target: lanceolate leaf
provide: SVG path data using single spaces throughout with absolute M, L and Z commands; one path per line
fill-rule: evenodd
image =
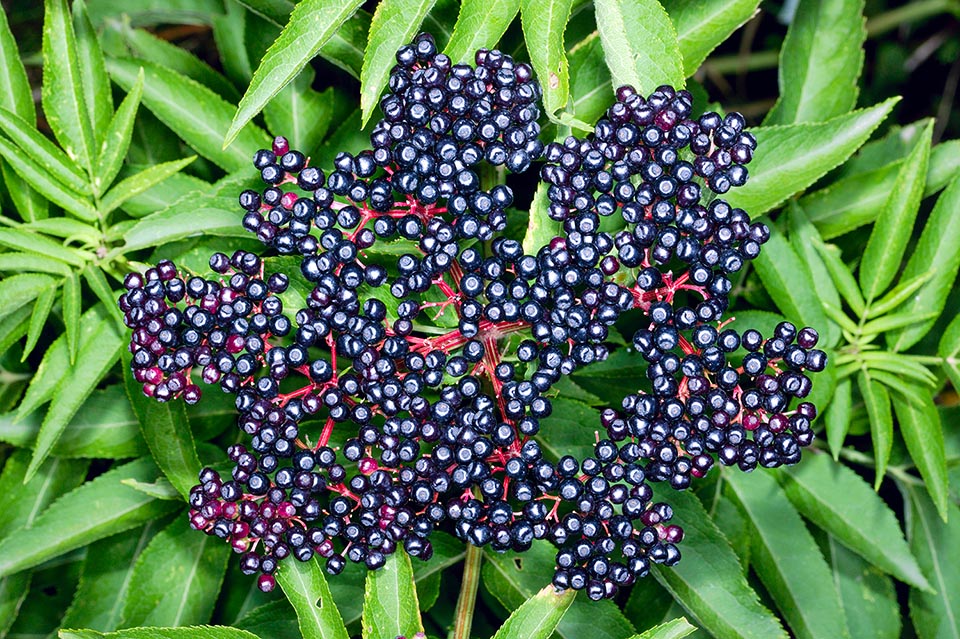
M 535 254 L 541 247 L 546 245 L 561 229 L 560 223 L 549 218 L 547 208 L 549 204 L 547 191 L 549 186 L 544 182 L 540 182 L 530 206 L 527 230 L 523 239 L 523 250 L 529 254 Z
M 25 361 L 28 356 L 32 351 L 36 344 L 44 327 L 55 300 L 58 289 L 56 285 L 50 285 L 38 294 L 34 302 L 26 342 L 23 348 L 23 353 L 21 357 L 21 361 Z
M 918 314 L 942 311 L 960 267 L 960 216 L 955 214 L 960 206 L 960 176 L 958 176 L 940 196 L 924 227 L 922 234 L 900 277 L 904 281 L 932 270 L 934 274 L 928 282 L 907 302 L 898 310 Z M 908 349 L 923 337 L 933 325 L 934 320 L 926 320 L 899 331 L 888 333 L 886 337 L 887 343 L 893 350 L 902 351 Z
M 387 83 L 390 70 L 396 63 L 395 52 L 402 46 L 411 41 L 436 0 L 384 0 L 378 4 L 371 23 L 361 76 L 361 96 L 362 126 L 366 125 L 372 115 L 384 87 Z
M 513 20 L 521 6 L 520 0 L 466 0 L 460 4 L 459 14 L 450 40 L 444 50 L 454 64 L 461 63 L 474 64 L 474 53 L 481 48 L 495 48 L 501 37 Z M 530 47 L 528 35 L 528 48 L 533 58 L 533 52 Z M 542 11 L 548 11 L 547 6 Z
M 0 108 L 0 128 L 19 148 L 21 152 L 32 159 L 58 181 L 80 194 L 89 195 L 91 191 L 87 178 L 72 160 L 52 142 L 44 136 L 30 123 L 4 108 Z
M 874 489 L 878 489 L 883 480 L 892 447 L 893 429 L 893 422 L 889 395 L 885 387 L 877 381 L 872 379 L 866 371 L 861 371 L 857 377 L 858 386 L 865 403 L 870 420 L 871 435 L 873 440 L 876 476 Z
M 319 147 L 334 118 L 337 98 L 332 87 L 322 92 L 315 91 L 311 87 L 315 74 L 311 68 L 305 68 L 301 73 L 267 104 L 264 110 L 264 116 L 270 130 L 283 132 L 292 148 L 302 149 L 309 157 L 313 150 Z
M 787 469 L 780 477 L 787 496 L 800 513 L 848 547 L 884 571 L 915 587 L 929 589 L 929 585 L 908 548 L 894 514 L 864 480 L 844 465 L 834 462 L 827 454 L 810 455 L 801 465 Z
M 681 617 L 665 623 L 661 624 L 633 637 L 632 639 L 680 639 L 696 631 L 698 629 L 689 623 L 685 618 Z
M 16 250 L 42 255 L 75 266 L 83 266 L 84 260 L 81 254 L 43 236 L 16 229 L 0 229 L 0 245 Z
M 902 258 L 921 202 L 927 171 L 933 124 L 931 121 L 924 130 L 919 141 L 902 165 L 890 196 L 876 221 L 861 259 L 859 279 L 862 292 L 868 303 L 880 295 L 891 283 L 899 270 Z
M 751 563 L 788 622 L 796 637 L 804 638 L 849 637 L 838 594 L 833 585 L 832 576 L 816 544 L 801 519 L 770 474 L 764 471 L 758 471 L 749 477 L 735 472 L 725 473 L 731 492 L 747 516 L 752 533 L 752 548 Z
M 552 585 L 548 585 L 514 611 L 494 635 L 493 639 L 549 639 L 567 610 L 573 602 L 577 593 L 572 588 L 558 593 Z
M 935 594 L 911 589 L 909 602 L 912 622 L 920 639 L 957 639 L 960 635 L 960 571 L 956 570 L 960 562 L 960 511 L 955 504 L 948 504 L 945 524 L 938 516 L 938 510 L 921 489 L 904 485 L 902 489 L 909 503 L 910 545 L 920 565 L 930 577 Z
M 958 314 L 950 323 L 944 332 L 939 344 L 938 353 L 943 360 L 943 367 L 955 388 L 960 388 L 960 314 Z
M 535 72 L 540 82 L 543 92 L 543 103 L 548 115 L 552 115 L 567 104 L 569 93 L 569 71 L 564 40 L 564 33 L 570 14 L 573 0 L 524 0 L 520 2 L 522 26 L 527 49 Z M 484 0 L 475 0 L 476 5 L 484 4 Z
M 860 557 L 840 544 L 834 537 L 827 535 L 826 558 L 833 571 L 834 579 L 843 607 L 851 639 L 896 639 L 900 637 L 901 623 L 896 593 L 891 578 L 883 574 Z
M 40 192 L 49 200 L 85 221 L 95 221 L 97 217 L 97 212 L 86 198 L 62 185 L 58 180 L 52 178 L 43 167 L 30 158 L 23 156 L 19 149 L 4 138 L 0 138 L 0 154 L 10 165 L 15 173 Z
M 817 0 L 802 0 L 798 6 L 780 53 L 779 82 L 781 97 L 765 119 L 764 124 L 789 124 L 801 122 L 822 122 L 851 110 L 856 105 L 858 90 L 857 82 L 863 63 L 863 44 L 866 38 L 863 13 L 864 0 L 843 0 L 839 2 L 822 3 Z
M 395 553 L 389 556 L 383 568 L 367 573 L 362 623 L 365 637 L 393 637 L 401 635 L 408 637 L 424 630 L 420 617 L 417 593 L 413 578 L 413 572 L 409 556 L 399 548 Z
M 277 580 L 287 598 L 295 609 L 303 639 L 348 639 L 348 634 L 339 611 L 335 605 L 323 571 L 316 557 L 307 562 L 291 561 L 283 562 L 277 574 Z
M 6 636 L 7 631 L 15 622 L 21 607 L 29 593 L 32 574 L 29 570 L 0 578 L 0 635 Z
M 685 536 L 680 546 L 683 559 L 675 567 L 654 570 L 654 576 L 697 621 L 699 625 L 714 636 L 724 639 L 746 638 L 769 639 L 786 636 L 776 617 L 759 602 L 756 592 L 748 585 L 737 557 L 696 496 L 689 492 L 678 492 L 669 496 L 675 510 L 674 520 L 684 529 Z
M 7 575 L 38 565 L 50 559 L 98 540 L 134 527 L 170 511 L 177 506 L 172 502 L 159 501 L 121 483 L 123 479 L 131 478 L 143 481 L 154 481 L 160 472 L 149 459 L 141 459 L 114 469 L 62 496 L 42 513 L 30 528 L 18 530 L 0 542 L 0 576 Z
M 848 377 L 838 382 L 836 386 L 834 396 L 827 408 L 826 412 L 823 417 L 829 446 L 835 460 L 839 458 L 840 452 L 848 432 L 852 407 L 852 384 Z
M 100 208 L 101 214 L 106 215 L 129 199 L 145 191 L 168 178 L 193 162 L 197 156 L 191 156 L 187 158 L 154 165 L 140 172 L 125 179 L 117 184 L 104 195 Z
M 593 124 L 606 110 L 610 104 L 613 94 L 609 70 L 606 65 L 598 32 L 593 33 L 570 49 L 568 58 L 570 71 L 570 100 L 567 106 L 567 112 L 572 113 L 578 120 Z
M 631 85 L 640 93 L 646 95 L 662 84 L 669 84 L 679 89 L 684 86 L 683 62 L 674 27 L 660 3 L 655 0 L 598 0 L 595 4 L 597 24 L 607 63 L 613 79 L 614 86 Z
M 114 114 L 104 135 L 104 141 L 101 152 L 98 157 L 93 184 L 95 190 L 99 195 L 113 182 L 121 168 L 131 141 L 133 129 L 143 90 L 144 76 L 141 69 L 136 80 Z
M 17 45 L 9 26 L 5 11 L 0 14 L 0 104 L 6 109 L 15 113 L 28 122 L 35 122 L 36 113 L 31 89 Z
M 70 365 L 73 366 L 76 362 L 77 351 L 79 347 L 79 341 L 81 306 L 81 288 L 79 274 L 75 272 L 65 279 L 63 287 L 62 308 L 65 332 L 67 343 Z
M 77 59 L 82 63 L 79 65 L 83 98 L 86 104 L 87 112 L 94 141 L 98 147 L 103 139 L 103 134 L 113 114 L 113 103 L 110 82 L 104 67 L 104 60 L 96 32 L 90 20 L 84 0 L 74 0 L 72 13 L 76 40 Z M 100 151 L 96 146 L 90 156 L 91 168 L 95 165 L 96 158 Z
M 185 500 L 188 498 L 191 487 L 195 485 L 201 465 L 196 452 L 194 441 L 183 403 L 179 401 L 164 403 L 149 400 L 141 429 L 153 457 L 161 469 Z
M 683 60 L 684 74 L 688 77 L 692 76 L 711 52 L 737 29 L 753 16 L 759 4 L 759 0 L 674 0 L 667 4 L 668 13 L 676 29 L 679 47 Z
M 51 286 L 55 284 L 55 279 L 47 275 L 39 274 L 25 273 L 16 275 L 0 280 L 0 297 L 3 301 L 0 311 L 0 318 L 10 314 L 29 303 Z
M 204 534 L 191 528 L 185 516 L 180 516 L 153 538 L 137 560 L 131 579 L 127 600 L 122 616 L 124 626 L 171 626 L 188 625 L 207 622 L 213 610 L 226 569 L 226 563 L 230 554 L 229 545 L 216 536 Z
M 899 98 L 891 98 L 877 105 L 842 115 L 821 123 L 808 123 L 771 127 L 758 127 L 750 130 L 758 139 L 758 148 L 749 167 L 750 178 L 747 184 L 730 192 L 725 196 L 731 205 L 745 209 L 753 216 L 769 211 L 789 197 L 805 189 L 830 170 L 843 162 L 865 141 L 890 112 Z M 791 149 L 790 153 L 785 155 L 783 149 Z
M 927 389 L 916 389 L 926 398 L 921 406 L 894 396 L 893 403 L 900 426 L 900 431 L 911 457 L 924 480 L 927 489 L 942 518 L 947 519 L 949 493 L 948 489 L 947 466 L 943 430 L 939 413 Z
M 131 628 L 109 633 L 101 633 L 89 630 L 60 630 L 59 635 L 60 639 L 260 639 L 255 635 L 246 631 L 224 626 L 193 626 L 191 627 L 169 628 L 152 627 L 148 628 Z
M 112 59 L 107 62 L 107 68 L 114 81 L 128 91 L 135 85 L 141 66 L 145 75 L 142 103 L 161 121 L 176 132 L 183 140 L 200 154 L 228 171 L 247 167 L 254 152 L 267 146 L 269 139 L 264 131 L 252 124 L 243 127 L 234 135 L 235 141 L 229 149 L 223 149 L 223 136 L 229 127 L 234 108 L 211 90 L 192 80 L 148 61 L 124 59 Z M 200 104 L 204 105 L 201 110 L 196 107 Z
M 31 526 L 48 505 L 61 495 L 72 490 L 83 482 L 88 464 L 80 460 L 49 459 L 32 479 L 24 484 L 24 480 L 30 459 L 28 451 L 18 450 L 6 461 L 0 480 L 0 538 L 4 538 L 17 529 Z

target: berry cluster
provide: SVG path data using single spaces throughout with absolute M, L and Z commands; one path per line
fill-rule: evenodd
M 672 523 L 672 506 L 653 495 L 656 482 L 682 490 L 718 461 L 745 470 L 795 463 L 812 436 L 813 404 L 789 405 L 810 392 L 809 373 L 824 369 L 814 330 L 782 323 L 771 338 L 723 328 L 733 274 L 758 254 L 770 231 L 718 197 L 701 204 L 701 182 L 717 194 L 744 183 L 755 142 L 739 115 L 691 117 L 691 95 L 664 86 L 645 98 L 625 86 L 591 137 L 545 145 L 539 139 L 538 86 L 529 67 L 497 51 L 478 51 L 475 66 L 452 63 L 426 34 L 399 50 L 368 151 L 338 155 L 327 174 L 281 137 L 252 158 L 266 188 L 239 194 L 244 226 L 268 247 L 264 259 L 246 252 L 211 257 L 212 278 L 182 275 L 170 261 L 127 278 L 120 306 L 132 331 L 133 374 L 153 399 L 199 401 L 195 377 L 236 395 L 237 423 L 246 440 L 229 448 L 230 476 L 205 468 L 190 495 L 190 525 L 229 542 L 264 591 L 274 588 L 278 561 L 321 556 L 329 573 L 340 573 L 348 560 L 376 570 L 401 545 L 411 557 L 431 558 L 431 532 L 441 527 L 474 545 L 521 552 L 542 538 L 559 546 L 553 584 L 605 599 L 649 572 L 651 563 L 676 564 L 684 531 Z M 647 376 L 617 409 L 602 410 L 593 456 L 546 456 L 537 440 L 561 377 L 608 356 L 610 326 L 633 308 L 645 317 L 632 345 L 648 363 Z M 506 184 L 486 185 L 481 175 L 526 171 L 542 157 L 541 176 L 549 185 L 549 217 L 562 222 L 562 232 L 531 254 L 504 233 L 513 193 Z M 272 254 L 299 255 L 300 273 L 265 274 Z M 279 299 L 295 276 L 306 304 L 288 317 Z M 618 212 L 622 223 L 602 225 L 601 220 Z

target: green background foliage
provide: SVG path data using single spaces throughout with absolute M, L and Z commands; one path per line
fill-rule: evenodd
M 462 616 L 455 608 L 465 566 L 463 546 L 440 533 L 429 564 L 394 555 L 384 570 L 370 575 L 355 566 L 329 581 L 317 562 L 284 562 L 275 593 L 263 594 L 239 570 L 226 546 L 188 529 L 184 499 L 201 465 L 223 462 L 223 446 L 235 441 L 232 399 L 212 393 L 194 407 L 146 403 L 125 371 L 125 332 L 115 301 L 123 274 L 165 257 L 202 273 L 208 253 L 255 246 L 241 227 L 235 194 L 255 183 L 251 154 L 281 133 L 322 167 L 340 150 L 362 149 L 398 47 L 426 29 L 455 61 L 468 61 L 478 47 L 497 47 L 532 64 L 543 86 L 544 133 L 550 139 L 587 133 L 624 82 L 648 92 L 660 84 L 686 85 L 702 110 L 740 110 L 759 142 L 748 185 L 730 194 L 729 201 L 771 224 L 772 236 L 761 257 L 735 282 L 734 323 L 769 328 L 785 317 L 820 329 L 831 364 L 816 382 L 819 438 L 800 466 L 746 476 L 718 471 L 693 491 L 674 496 L 685 561 L 600 604 L 548 588 L 554 555 L 544 543 L 521 555 L 486 553 L 467 560 L 480 576 L 472 637 L 662 639 L 677 637 L 946 638 L 960 636 L 960 319 L 960 112 L 956 107 L 960 74 L 960 4 L 955 0 L 882 1 L 636 0 L 152 0 L 9 2 L 0 16 L 0 637 L 187 639 L 392 638 L 401 633 L 444 637 Z M 592 444 L 597 411 L 642 384 L 643 370 L 622 342 L 609 359 L 566 378 L 539 438 L 549 455 Z M 511 223 L 529 251 L 554 235 L 543 192 L 521 179 Z M 619 334 L 630 335 L 636 319 L 626 318 Z

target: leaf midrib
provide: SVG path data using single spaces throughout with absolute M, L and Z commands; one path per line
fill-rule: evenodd
M 946 583 L 935 551 L 934 540 L 927 522 L 926 509 L 918 503 L 916 508 L 927 545 L 930 550 L 931 562 L 933 566 L 938 587 L 938 596 L 943 600 L 947 615 L 950 621 L 949 628 L 952 629 L 954 637 L 960 638 L 960 626 L 957 625 L 957 620 L 950 605 L 950 601 L 947 598 L 947 592 Z

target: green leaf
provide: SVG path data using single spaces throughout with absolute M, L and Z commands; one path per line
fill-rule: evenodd
M 242 98 L 222 141 L 223 149 L 232 144 L 242 130 L 264 107 L 270 100 L 285 87 L 318 52 L 320 48 L 357 9 L 362 3 L 358 0 L 347 0 L 343 2 L 332 3 L 321 0 L 305 0 L 297 5 L 283 31 L 264 56 L 245 94 Z
M 124 480 L 124 484 L 153 497 L 158 499 L 178 501 L 182 499 L 182 497 L 175 487 L 165 478 L 159 478 L 155 483 L 146 483 L 133 480 Z
M 96 144 L 84 96 L 83 73 L 78 55 L 75 34 L 66 0 L 45 0 L 42 50 L 43 58 L 43 78 L 41 95 L 44 114 L 53 133 L 68 156 L 90 172 L 96 152 Z
M 866 311 L 866 304 L 851 271 L 842 260 L 839 249 L 833 245 L 826 245 L 815 239 L 814 246 L 821 256 L 824 265 L 828 271 L 838 291 L 857 316 L 863 316 Z
M 395 553 L 389 556 L 381 569 L 367 573 L 362 621 L 364 637 L 375 638 L 383 637 L 408 636 L 423 631 L 410 557 L 402 550 L 398 549 Z
M 833 461 L 827 454 L 810 455 L 801 465 L 786 469 L 779 477 L 787 496 L 802 515 L 830 534 L 846 546 L 885 572 L 917 588 L 930 590 L 930 586 L 910 552 L 893 512 L 861 477 L 845 466 Z
M 0 229 L 0 245 L 11 249 L 33 253 L 44 256 L 75 266 L 83 266 L 85 261 L 77 252 L 45 237 L 17 229 Z
M 20 361 L 25 361 L 35 346 L 45 325 L 51 309 L 54 303 L 58 288 L 55 284 L 43 290 L 35 299 L 31 315 L 27 338 Z
M 909 600 L 911 618 L 919 639 L 960 638 L 960 572 L 956 568 L 960 563 L 960 511 L 955 504 L 948 504 L 946 510 L 948 516 L 941 515 L 946 523 L 937 516 L 939 510 L 921 490 L 905 484 L 902 488 L 909 505 L 910 539 L 911 548 L 920 565 L 930 577 L 936 594 L 911 589 Z
M 0 636 L 6 636 L 7 632 L 14 623 L 29 592 L 31 581 L 32 573 L 28 571 L 0 578 Z
M 248 85 L 253 73 L 252 63 L 245 41 L 246 37 L 247 13 L 241 2 L 224 2 L 225 14 L 212 16 L 212 33 L 225 73 L 237 85 Z
M 571 454 L 578 458 L 593 456 L 595 441 L 593 434 L 599 426 L 599 414 L 597 410 L 584 403 L 564 395 L 552 399 L 553 414 L 541 420 L 542 428 L 537 438 L 545 452 L 555 460 L 566 454 Z
M 839 116 L 822 123 L 806 123 L 783 126 L 758 127 L 751 130 L 758 140 L 758 147 L 750 167 L 751 178 L 747 184 L 728 193 L 726 197 L 731 205 L 745 209 L 755 216 L 771 210 L 788 198 L 804 190 L 833 168 L 844 162 L 872 133 L 886 117 L 900 98 L 891 98 L 879 104 Z M 785 156 L 782 149 L 791 149 L 791 153 Z
M 143 29 L 132 29 L 127 25 L 120 27 L 120 32 L 127 46 L 135 57 L 147 60 L 197 82 L 213 91 L 229 102 L 236 102 L 240 97 L 235 87 L 222 75 L 199 58 L 188 51 Z
M 350 74 L 354 78 L 359 80 L 361 74 L 367 38 L 372 20 L 372 15 L 363 9 L 358 9 L 331 37 L 319 50 L 319 55 L 327 61 Z M 438 31 L 434 28 L 433 32 L 437 35 Z
M 751 563 L 797 637 L 804 638 L 821 637 L 849 637 L 837 591 L 833 586 L 831 573 L 816 544 L 798 515 L 770 473 L 759 471 L 749 478 L 735 472 L 724 473 L 730 491 L 748 518 L 752 534 Z
M 960 176 L 958 176 L 940 196 L 924 227 L 922 234 L 900 277 L 904 281 L 932 270 L 935 274 L 910 300 L 898 309 L 902 312 L 923 313 L 942 312 L 960 267 L 960 216 L 955 214 L 960 206 Z M 926 320 L 899 331 L 888 333 L 886 337 L 888 346 L 897 351 L 906 350 L 918 342 L 933 326 L 935 320 Z
M 916 389 L 925 396 L 926 401 L 921 405 L 901 400 L 897 396 L 892 399 L 900 427 L 900 431 L 911 457 L 924 480 L 927 489 L 943 520 L 947 520 L 949 495 L 944 436 L 939 413 L 929 392 L 925 389 Z
M 103 633 L 86 630 L 59 630 L 59 639 L 260 639 L 255 635 L 246 631 L 224 626 L 199 626 L 172 628 L 161 628 L 157 627 L 143 628 L 131 628 L 115 632 Z
M 538 541 L 525 553 L 508 552 L 502 554 L 489 552 L 485 554 L 482 572 L 482 584 L 507 610 L 514 610 L 549 583 L 555 566 L 556 549 L 547 542 Z M 620 639 L 631 635 L 636 631 L 614 603 L 609 601 L 592 602 L 578 597 L 567 611 L 556 630 L 557 635 L 566 639 L 573 639 L 589 636 L 593 639 Z
M 812 277 L 804 261 L 800 259 L 787 239 L 775 226 L 770 226 L 770 237 L 763 250 L 753 263 L 766 290 L 785 316 L 799 320 L 805 325 L 824 330 L 827 326 L 827 319 L 823 312 L 818 292 L 814 285 Z
M 505 8 L 502 14 L 504 21 L 497 38 L 504 32 L 515 14 L 517 4 L 521 9 L 522 27 L 527 50 L 534 70 L 539 79 L 543 91 L 542 100 L 547 114 L 551 115 L 566 106 L 569 95 L 569 71 L 564 42 L 564 32 L 569 19 L 573 0 L 523 0 L 519 3 L 512 0 L 505 0 L 513 3 L 509 8 Z M 474 13 L 482 20 L 484 15 L 497 16 L 496 10 L 483 0 L 472 0 L 477 7 Z M 463 50 L 458 59 L 463 59 L 473 50 L 472 46 Z M 462 9 L 458 26 L 464 17 Z
M 858 385 L 870 419 L 870 426 L 874 449 L 876 477 L 874 488 L 878 489 L 883 480 L 892 447 L 893 431 L 893 420 L 891 411 L 889 394 L 882 384 L 872 379 L 867 371 L 863 370 L 857 376 Z
M 454 64 L 463 63 L 474 65 L 474 53 L 481 48 L 494 49 L 520 9 L 521 0 L 464 0 L 460 5 L 458 17 L 453 29 L 453 34 L 444 50 Z M 527 47 L 533 59 L 532 47 L 527 36 Z M 548 11 L 548 7 L 543 7 L 544 12 Z
M 665 5 L 676 29 L 679 47 L 683 60 L 683 69 L 686 77 L 692 76 L 711 52 L 756 13 L 760 0 L 673 0 Z
M 763 124 L 789 124 L 803 122 L 822 122 L 848 112 L 857 104 L 858 82 L 864 59 L 863 45 L 866 38 L 863 13 L 864 0 L 846 0 L 826 4 L 815 0 L 802 0 L 798 5 L 780 52 L 779 79 L 780 97 L 765 119 Z
M 196 483 L 201 466 L 184 406 L 180 400 L 164 403 L 153 401 L 148 402 L 144 420 L 141 424 L 141 431 L 155 461 L 180 494 L 187 500 L 191 489 Z
M 230 554 L 229 545 L 213 535 L 206 535 L 189 527 L 186 516 L 181 516 L 154 537 L 136 561 L 122 618 L 123 626 L 174 626 L 206 623 L 212 614 L 226 569 L 227 560 Z
M 0 138 L 0 154 L 6 159 L 13 171 L 50 201 L 60 206 L 69 212 L 86 221 L 95 221 L 97 217 L 97 212 L 85 198 L 62 185 L 59 181 L 52 178 L 43 167 L 30 158 L 23 155 L 20 150 L 4 138 Z
M 17 311 L 0 320 L 0 352 L 5 352 L 10 348 L 22 337 L 27 334 L 31 310 L 29 307 L 24 306 Z M 15 384 L 7 387 L 9 389 L 16 389 L 16 395 L 19 395 L 19 391 L 20 384 Z M 11 403 L 16 401 L 16 396 L 9 400 Z
M 549 203 L 548 198 L 548 185 L 544 182 L 540 182 L 538 186 L 529 210 L 528 226 L 522 244 L 524 252 L 535 256 L 539 249 L 547 245 L 557 234 L 561 229 L 561 223 L 552 220 L 548 215 L 547 208 Z
M 265 106 L 264 111 L 265 119 L 270 130 L 282 133 L 289 141 L 291 148 L 302 149 L 308 156 L 313 149 L 319 147 L 333 120 L 335 105 L 334 89 L 330 88 L 321 93 L 311 88 L 315 73 L 308 66 Z
M 103 140 L 103 135 L 113 115 L 113 102 L 110 82 L 105 70 L 103 54 L 97 38 L 97 34 L 90 20 L 84 0 L 73 0 L 73 22 L 76 38 L 76 51 L 78 61 L 82 61 L 79 66 L 82 90 L 94 142 L 98 144 Z M 90 154 L 90 167 L 94 166 L 99 150 L 95 149 Z
M 69 267 L 62 262 L 44 256 L 19 252 L 0 253 L 0 271 L 11 272 L 22 272 L 45 273 L 65 277 L 69 275 L 71 271 Z
M 386 85 L 391 68 L 396 64 L 395 53 L 400 47 L 412 41 L 426 16 L 435 4 L 436 0 L 383 0 L 377 6 L 371 23 L 361 76 L 361 97 L 362 127 L 366 125 L 373 113 L 383 89 Z
M 567 112 L 573 114 L 577 119 L 594 124 L 604 113 L 613 99 L 613 90 L 610 78 L 610 72 L 605 63 L 601 41 L 596 31 L 568 51 L 570 83 L 570 100 L 567 106 Z
M 142 218 L 148 215 L 185 202 L 191 198 L 201 196 L 210 190 L 212 184 L 183 172 L 172 175 L 167 179 L 144 192 L 128 200 L 120 207 L 123 211 L 136 218 Z
M 683 528 L 685 535 L 680 547 L 683 558 L 676 566 L 668 569 L 655 568 L 653 574 L 657 579 L 706 631 L 721 639 L 747 638 L 770 639 L 786 636 L 776 617 L 759 602 L 756 592 L 748 585 L 737 557 L 696 496 L 688 492 L 678 492 L 670 495 L 670 501 L 675 509 L 674 521 Z
M 151 482 L 160 472 L 149 459 L 141 459 L 116 468 L 86 483 L 61 497 L 44 511 L 29 529 L 19 529 L 0 542 L 0 576 L 7 575 L 32 567 L 77 548 L 137 526 L 158 516 L 172 511 L 175 506 L 172 502 L 158 501 L 120 483 L 124 479 L 131 478 Z
M 492 639 L 549 639 L 567 610 L 573 602 L 577 593 L 573 589 L 557 592 L 553 585 L 548 585 L 511 613 L 509 617 L 501 626 Z
M 71 366 L 75 365 L 79 341 L 81 306 L 81 287 L 78 273 L 74 272 L 64 282 L 62 304 L 62 310 L 70 364 Z
M 835 582 L 843 607 L 848 628 L 852 639 L 896 639 L 900 637 L 901 623 L 897 598 L 892 580 L 842 545 L 833 536 L 827 535 L 826 557 L 832 568 Z
M 878 334 L 907 326 L 916 322 L 935 318 L 939 314 L 935 313 L 928 313 L 919 315 L 915 315 L 908 313 L 894 313 L 868 322 L 863 325 L 860 331 L 863 336 L 873 336 Z
M 41 426 L 28 475 L 29 479 L 46 458 L 76 412 L 119 357 L 125 341 L 118 333 L 116 324 L 111 319 L 103 319 L 92 333 L 82 337 L 76 366 L 69 369 L 54 390 L 51 405 Z
M 238 0 L 236 1 L 258 15 L 270 21 L 278 27 L 283 26 L 288 19 L 295 6 L 295 2 L 288 0 Z
M 789 215 L 788 220 L 791 245 L 797 252 L 798 256 L 804 261 L 812 277 L 813 282 L 818 294 L 823 301 L 837 308 L 841 307 L 840 295 L 831 275 L 817 249 L 817 244 L 822 242 L 816 228 L 810 221 L 805 211 L 794 201 L 789 204 L 788 209 Z
M 106 193 L 101 201 L 100 211 L 102 215 L 106 215 L 121 205 L 129 199 L 143 192 L 165 180 L 193 162 L 197 156 L 191 156 L 186 158 L 155 165 L 125 179 L 114 186 Z
M 880 299 L 870 305 L 869 309 L 866 310 L 866 318 L 871 319 L 888 313 L 905 302 L 924 284 L 934 275 L 934 271 L 927 272 L 913 277 L 901 282 Z
M 839 458 L 840 451 L 846 438 L 851 417 L 852 407 L 852 384 L 849 379 L 843 379 L 837 383 L 834 395 L 823 417 L 829 446 L 835 460 Z
M 960 314 L 958 314 L 950 323 L 944 331 L 939 344 L 938 351 L 939 356 L 943 359 L 943 368 L 955 388 L 960 388 Z
M 49 214 L 49 204 L 45 197 L 41 195 L 25 180 L 11 168 L 9 163 L 0 156 L 0 173 L 2 173 L 3 181 L 12 201 L 13 207 L 23 221 L 30 222 L 46 218 Z
M 111 289 L 101 268 L 93 263 L 88 263 L 81 272 L 89 287 L 98 298 L 103 305 L 107 309 L 122 323 L 121 313 L 116 305 L 116 297 Z
M 6 15 L 6 11 L 2 11 L 0 17 L 0 106 L 18 115 L 23 119 L 33 123 L 36 119 L 36 113 L 31 89 L 17 44 L 10 29 Z
M 56 280 L 49 276 L 41 274 L 26 273 L 16 275 L 0 280 L 0 298 L 4 302 L 0 309 L 0 318 L 5 317 L 31 302 L 47 289 L 56 284 Z
M 29 451 L 18 450 L 7 459 L 0 477 L 0 538 L 6 537 L 19 528 L 27 528 L 33 525 L 39 515 L 59 496 L 74 489 L 83 482 L 88 464 L 83 461 L 53 458 L 45 462 L 37 474 L 28 483 L 24 481 L 30 458 Z
M 269 139 L 264 131 L 252 124 L 244 127 L 234 135 L 235 141 L 229 150 L 222 148 L 223 136 L 229 127 L 234 107 L 205 86 L 149 61 L 125 59 L 112 59 L 107 62 L 107 68 L 114 81 L 129 92 L 137 81 L 141 66 L 144 71 L 144 82 L 142 102 L 153 114 L 199 154 L 228 171 L 248 168 L 251 156 L 259 149 L 268 147 Z M 200 104 L 204 105 L 202 109 L 195 108 Z
M 13 112 L 0 107 L 0 127 L 19 148 L 22 153 L 33 160 L 59 182 L 80 194 L 88 195 L 92 192 L 87 178 L 71 159 L 52 142 L 44 136 L 32 125 Z
M 614 86 L 631 85 L 641 94 L 645 95 L 653 91 L 658 85 L 669 84 L 679 89 L 684 86 L 683 62 L 674 27 L 660 3 L 653 0 L 596 0 L 595 5 L 596 19 L 601 41 Z
M 868 303 L 880 295 L 891 283 L 899 270 L 902 258 L 916 218 L 923 192 L 929 158 L 933 121 L 926 126 L 919 142 L 901 166 L 892 193 L 878 217 L 861 258 L 859 278 L 862 292 Z
M 121 168 L 131 141 L 135 121 L 143 91 L 144 77 L 142 69 L 138 74 L 136 79 L 110 121 L 104 136 L 104 141 L 97 159 L 93 182 L 94 191 L 99 195 L 112 184 Z
M 277 581 L 296 612 L 301 633 L 304 639 L 345 639 L 349 636 L 331 593 L 325 577 L 316 557 L 306 562 L 283 562 L 277 574 Z
M 697 630 L 697 628 L 689 623 L 685 618 L 681 617 L 659 625 L 631 638 L 632 639 L 681 639 Z
M 62 627 L 84 628 L 105 632 L 112 631 L 119 627 L 123 608 L 129 594 L 136 559 L 159 530 L 158 521 L 152 521 L 142 527 L 92 543 L 87 547 L 76 594 L 61 623 Z

